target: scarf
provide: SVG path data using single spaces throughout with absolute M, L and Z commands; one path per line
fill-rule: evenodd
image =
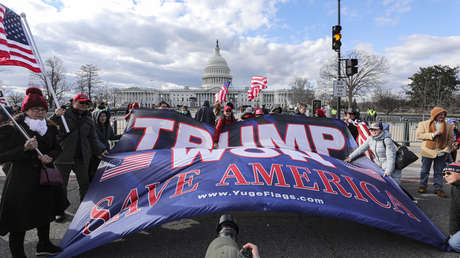
M 444 149 L 447 145 L 448 140 L 447 131 L 447 126 L 445 121 L 443 121 L 442 120 L 440 129 L 442 132 L 442 134 L 437 136 L 432 140 L 427 140 L 426 143 L 426 147 L 433 150 L 436 149 Z M 430 125 L 429 126 L 429 132 L 432 133 L 436 132 L 436 130 L 435 121 L 431 121 Z
M 26 116 L 24 122 L 29 126 L 30 130 L 37 132 L 40 136 L 42 136 L 46 134 L 48 127 L 45 119 L 42 120 L 32 119 L 30 117 Z

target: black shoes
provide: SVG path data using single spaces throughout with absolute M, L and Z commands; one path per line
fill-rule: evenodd
M 60 247 L 56 246 L 50 242 L 40 243 L 40 241 L 37 245 L 36 250 L 36 256 L 43 256 L 56 255 L 62 251 L 62 250 Z

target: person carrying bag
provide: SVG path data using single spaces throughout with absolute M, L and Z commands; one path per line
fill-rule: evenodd
M 370 125 L 369 129 L 371 136 L 361 145 L 350 154 L 349 157 L 344 160 L 346 162 L 350 162 L 354 159 L 358 157 L 362 154 L 369 149 L 375 154 L 374 162 L 380 167 L 384 170 L 384 176 L 390 176 L 400 185 L 401 174 L 401 170 L 395 168 L 396 154 L 397 150 L 395 144 L 394 144 L 390 134 L 387 130 L 383 130 L 383 122 L 375 122 Z
M 49 238 L 50 222 L 54 220 L 55 216 L 67 208 L 69 204 L 61 187 L 52 185 L 41 180 L 42 167 L 52 168 L 53 161 L 57 157 L 61 150 L 56 140 L 57 128 L 53 122 L 45 119 L 48 107 L 40 89 L 32 87 L 27 89 L 25 98 L 22 104 L 21 113 L 17 114 L 14 118 L 9 115 L 11 122 L 7 125 L 0 127 L 0 162 L 12 162 L 9 170 L 3 190 L 0 205 L 0 236 L 9 233 L 9 247 L 13 257 L 25 257 L 24 246 L 25 231 L 36 228 L 39 240 L 36 248 L 36 255 L 54 255 L 60 252 L 60 248 L 52 243 Z

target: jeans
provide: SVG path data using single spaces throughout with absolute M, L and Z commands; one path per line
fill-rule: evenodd
M 422 157 L 422 165 L 420 175 L 420 186 L 426 188 L 427 186 L 429 176 L 432 163 L 434 162 L 433 171 L 434 169 L 434 189 L 437 190 L 441 190 L 443 186 L 443 180 L 442 171 L 446 165 L 446 155 L 442 155 L 444 156 L 437 157 L 433 159 L 425 157 Z
M 448 242 L 450 247 L 455 251 L 458 252 L 460 252 L 460 231 L 458 232 L 457 232 L 450 238 Z

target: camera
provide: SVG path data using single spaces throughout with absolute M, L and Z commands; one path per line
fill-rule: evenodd
M 206 258 L 253 258 L 252 253 L 250 248 L 244 248 L 240 250 L 237 243 L 237 237 L 239 232 L 239 228 L 235 218 L 229 214 L 223 214 L 219 219 L 216 229 L 217 234 L 217 238 L 212 241 L 208 248 L 206 252 Z
M 218 234 L 218 236 L 225 237 L 229 237 L 233 239 L 235 241 L 237 241 L 237 236 L 239 232 L 239 228 L 236 221 L 231 214 L 225 214 L 220 217 L 216 230 Z

